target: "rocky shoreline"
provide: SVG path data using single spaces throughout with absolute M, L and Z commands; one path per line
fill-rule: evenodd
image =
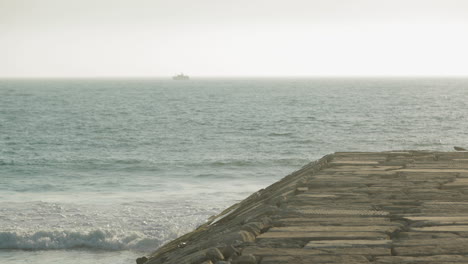
M 400 151 L 396 152 L 360 152 L 331 154 L 307 165 L 268 187 L 257 192 L 213 217 L 195 230 L 163 246 L 149 256 L 137 259 L 137 264 L 162 264 L 166 263 L 209 264 L 339 263 L 468 263 L 468 248 L 459 245 L 468 244 L 468 152 L 457 152 Z

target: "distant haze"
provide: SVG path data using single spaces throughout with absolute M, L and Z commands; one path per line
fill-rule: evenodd
M 194 76 L 330 76 L 343 75 L 350 76 L 373 75 L 468 75 L 468 1 L 464 0 L 241 0 L 233 1 L 215 0 L 0 0 L 0 77 L 155 77 L 168 76 L 181 72 Z

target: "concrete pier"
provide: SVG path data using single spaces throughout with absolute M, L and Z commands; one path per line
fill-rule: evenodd
M 311 263 L 426 263 L 468 263 L 468 152 L 442 152 L 402 151 L 398 152 L 368 152 L 336 153 L 325 157 L 304 167 L 270 186 L 255 193 L 243 201 L 234 205 L 195 230 L 163 246 L 147 258 L 138 259 L 138 263 L 155 264 L 169 263 L 188 264 L 248 264 Z

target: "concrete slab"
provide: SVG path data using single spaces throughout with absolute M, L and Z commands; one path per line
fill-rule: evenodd
M 267 232 L 262 234 L 257 237 L 257 240 L 266 239 L 279 239 L 277 238 L 284 239 L 286 238 L 291 239 L 305 239 L 314 240 L 335 239 L 339 240 L 346 239 L 387 239 L 388 236 L 384 233 L 380 232 L 335 232 L 328 232 Z
M 344 248 L 334 248 L 332 247 L 316 249 L 310 248 L 276 248 L 254 247 L 248 247 L 242 250 L 242 254 L 250 254 L 261 257 L 268 256 L 306 256 L 329 255 L 363 255 L 372 254 L 382 256 L 391 254 L 391 249 L 388 247 L 358 247 L 354 248 L 350 247 Z
M 411 220 L 412 221 L 423 221 L 441 224 L 468 224 L 468 215 L 466 216 L 408 216 L 404 218 Z
M 397 230 L 399 228 L 395 226 L 288 226 L 286 227 L 275 227 L 270 229 L 269 232 L 372 232 L 391 233 Z
M 392 242 L 392 240 L 384 239 L 380 240 L 327 240 L 315 241 L 311 241 L 304 247 L 307 248 L 311 249 L 326 248 L 344 248 L 351 247 L 355 248 L 360 247 L 390 247 Z
M 468 256 L 456 255 L 434 255 L 432 256 L 421 256 L 415 257 L 393 256 L 388 256 L 376 257 L 373 263 L 380 264 L 411 264 L 415 263 L 428 264 L 453 263 L 468 263 Z
M 389 214 L 388 212 L 375 210 L 359 210 L 331 209 L 298 209 L 294 210 L 302 214 L 309 215 L 346 215 L 365 216 L 385 216 Z
M 340 256 L 266 256 L 261 260 L 260 264 L 309 264 L 333 263 L 337 263 L 344 264 L 342 263 L 351 264 L 361 264 L 370 263 L 368 259 L 364 256 L 358 256 L 342 255 Z
M 411 228 L 410 231 L 419 232 L 468 232 L 468 225 L 451 225 L 447 226 L 432 226 L 416 228 Z

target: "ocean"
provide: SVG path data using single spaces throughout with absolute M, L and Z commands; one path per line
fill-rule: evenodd
M 296 78 L 194 79 L 187 82 L 159 79 L 0 79 L 0 263 L 56 263 L 67 264 L 90 263 L 135 263 L 135 258 L 148 254 L 163 244 L 193 229 L 228 206 L 269 185 L 310 162 L 335 151 L 377 151 L 410 149 L 451 151 L 454 146 L 468 147 L 468 79 L 430 78 L 320 78 L 314 79 Z

